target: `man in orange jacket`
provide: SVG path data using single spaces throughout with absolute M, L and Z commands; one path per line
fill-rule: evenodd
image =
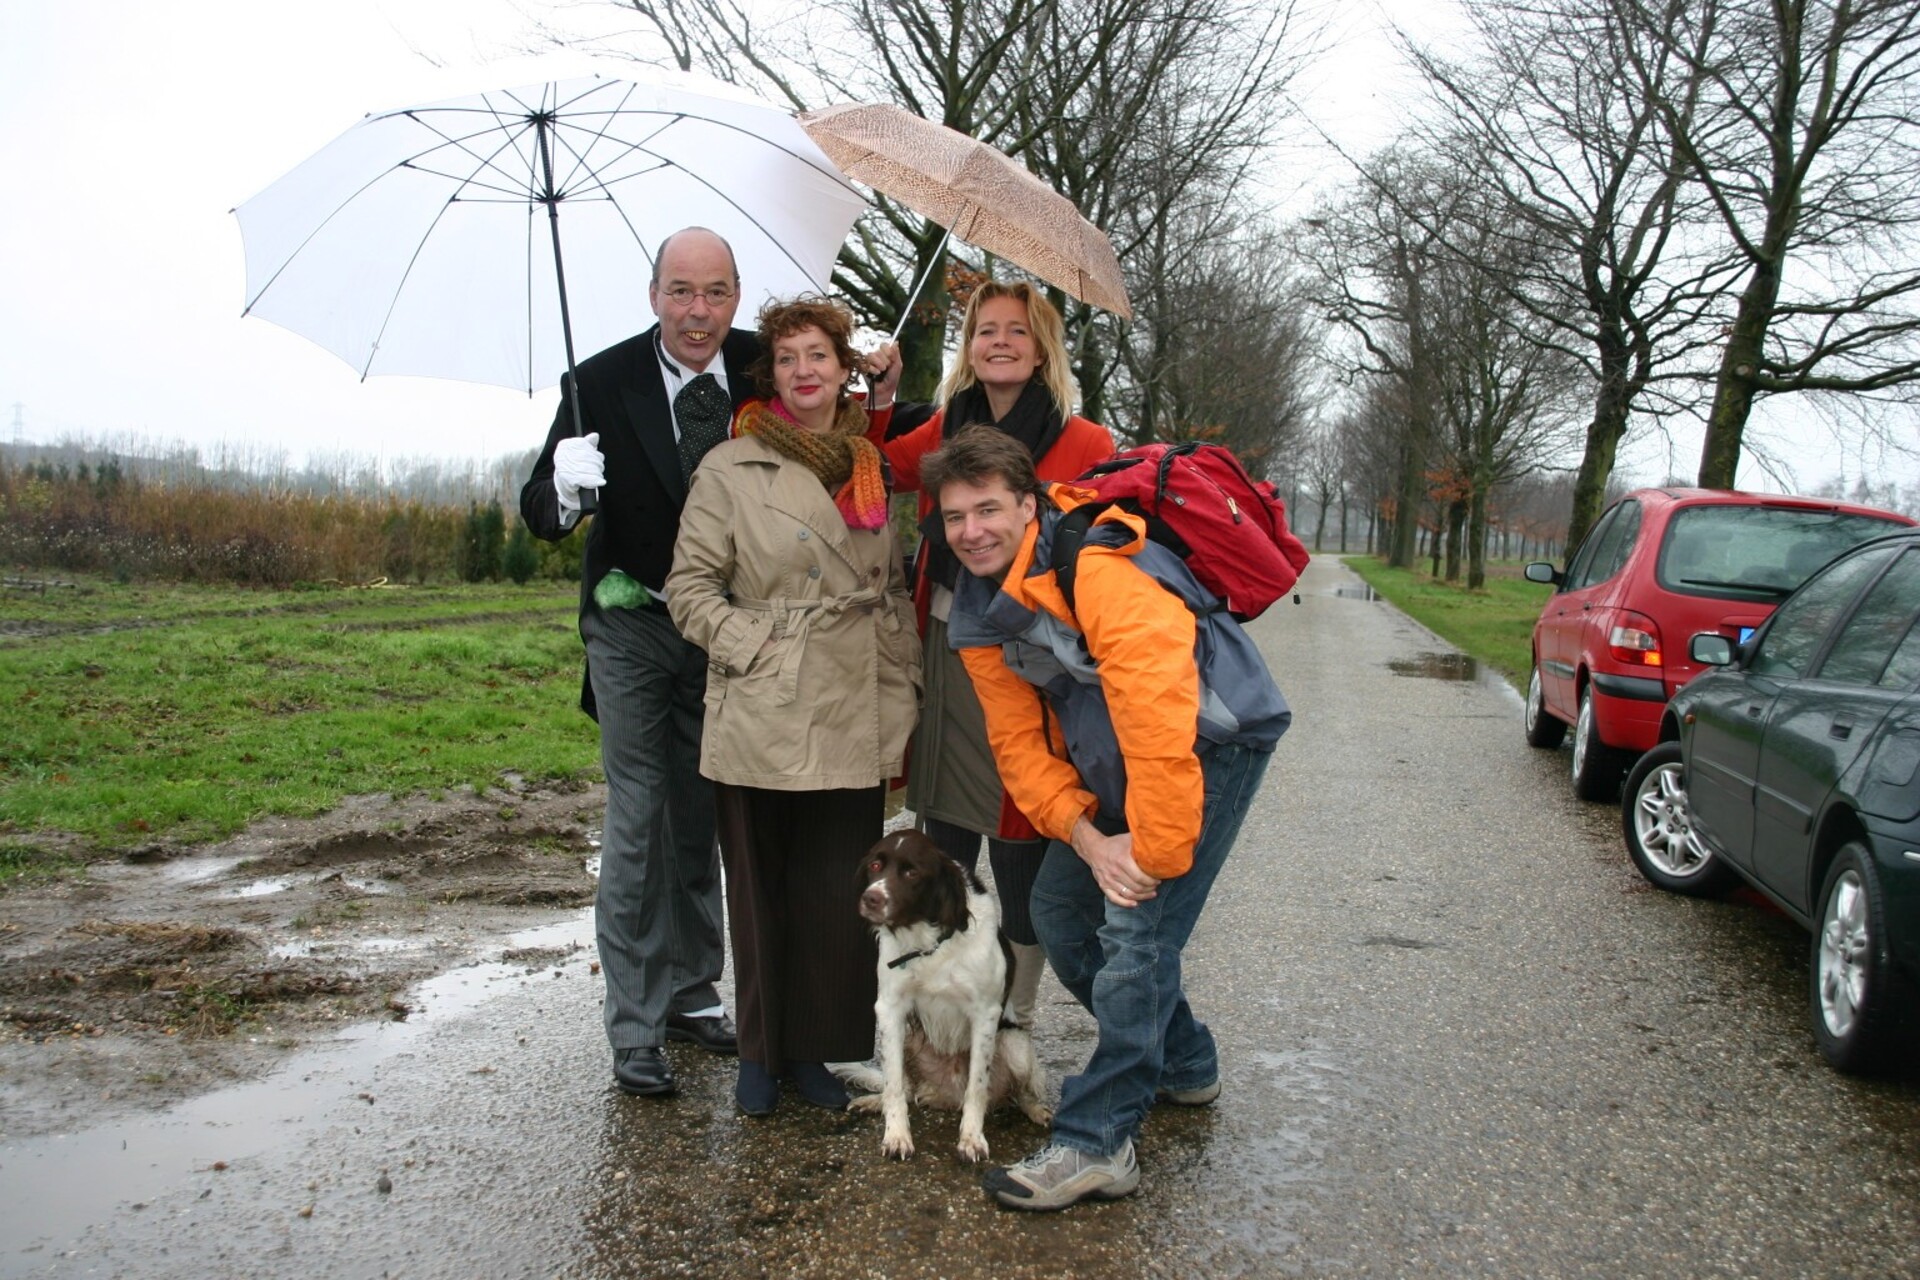
M 1025 449 L 991 428 L 968 427 L 923 463 L 923 483 L 938 498 L 946 540 L 964 568 L 949 619 L 949 642 L 960 652 L 985 712 L 989 740 L 1007 792 L 1050 843 L 1031 897 L 1035 928 L 1059 979 L 1098 1022 L 1098 1044 L 1084 1071 L 1065 1080 L 1048 1145 L 1019 1163 L 988 1170 L 984 1185 L 1005 1206 L 1033 1210 L 1061 1209 L 1088 1198 L 1118 1199 L 1139 1185 L 1132 1139 L 1154 1101 L 1207 1106 L 1221 1091 L 1214 1037 L 1194 1016 L 1181 986 L 1181 955 L 1291 714 L 1251 640 L 1174 552 L 1147 539 L 1141 519 L 1111 508 L 1094 520 L 1076 562 L 1075 606 L 1069 608 L 1048 565 L 1059 517 L 1090 496 L 1063 484 L 1040 489 Z

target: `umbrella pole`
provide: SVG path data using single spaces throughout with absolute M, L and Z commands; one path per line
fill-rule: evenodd
M 542 111 L 533 116 L 544 176 L 544 202 L 548 211 L 554 263 L 567 365 L 567 397 L 571 407 L 576 437 L 585 435 L 576 370 L 576 365 L 558 222 L 558 195 L 555 190 L 549 140 L 553 117 Z M 581 511 L 582 516 L 594 514 L 598 508 L 597 489 L 580 491 Z
M 947 246 L 952 238 L 952 229 L 948 228 L 935 255 L 918 279 L 904 304 L 889 342 L 896 342 L 913 305 L 924 287 L 932 271 L 944 261 Z

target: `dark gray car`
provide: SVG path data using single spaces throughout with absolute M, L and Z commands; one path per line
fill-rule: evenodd
M 1871 542 L 1839 556 L 1786 600 L 1757 634 L 1739 647 L 1718 633 L 1692 637 L 1690 656 L 1715 668 L 1681 689 L 1665 710 L 1658 743 L 1633 767 L 1622 804 L 1628 850 L 1645 877 L 1662 888 L 1689 895 L 1715 894 L 1744 879 L 1813 933 L 1810 998 L 1813 1028 L 1823 1055 L 1842 1071 L 1885 1067 L 1910 1044 L 1920 1009 L 1920 625 L 1920 534 L 1908 532 Z

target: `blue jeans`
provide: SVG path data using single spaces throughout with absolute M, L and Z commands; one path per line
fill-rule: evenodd
M 1083 1072 L 1065 1079 L 1052 1130 L 1052 1142 L 1096 1155 L 1114 1154 L 1135 1135 L 1159 1087 L 1180 1090 L 1203 1087 L 1219 1078 L 1217 1050 L 1211 1033 L 1193 1015 L 1181 985 L 1181 955 L 1262 780 L 1271 752 L 1218 744 L 1202 753 L 1205 796 L 1203 822 L 1190 871 L 1160 884 L 1155 898 L 1129 909 L 1108 902 L 1087 866 L 1069 846 L 1056 840 L 1049 845 L 1031 896 L 1034 925 L 1057 977 L 1098 1022 L 1098 1045 Z

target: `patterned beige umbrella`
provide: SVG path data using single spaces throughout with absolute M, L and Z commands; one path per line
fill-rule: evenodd
M 799 114 L 800 125 L 845 174 L 945 226 L 953 236 L 1006 259 L 1077 298 L 1130 319 L 1132 314 L 1110 238 L 1081 215 L 1074 205 L 1000 150 L 891 104 L 833 106 Z

